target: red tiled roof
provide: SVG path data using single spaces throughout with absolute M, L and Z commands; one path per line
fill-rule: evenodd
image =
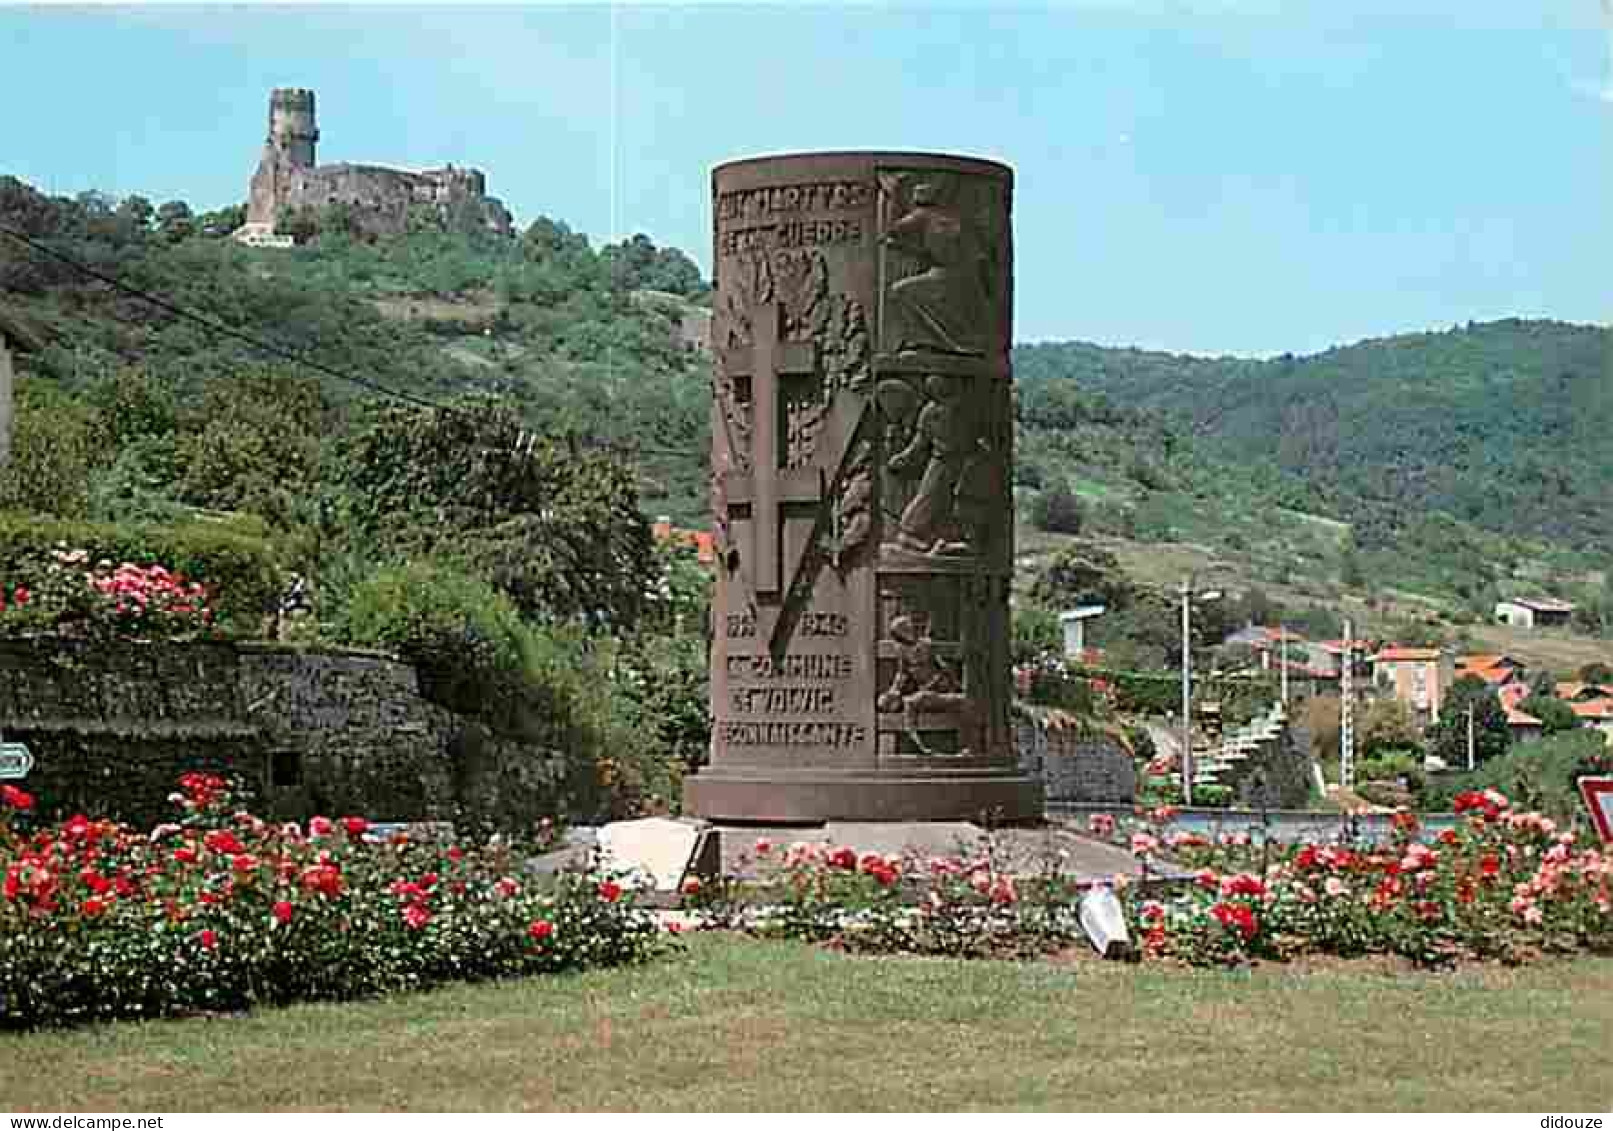
M 1510 656 L 1503 654 L 1483 654 L 1479 655 L 1460 655 L 1456 657 L 1456 662 L 1459 667 L 1478 669 L 1486 669 L 1502 667 L 1507 667 L 1513 669 L 1522 669 L 1525 665 Z
M 696 552 L 697 560 L 702 564 L 711 564 L 716 561 L 715 538 L 711 532 L 687 530 L 673 527 L 668 521 L 659 520 L 651 526 L 653 536 L 660 542 L 670 541 L 693 548 Z
M 1570 709 L 1579 717 L 1592 720 L 1613 720 L 1613 696 L 1584 702 L 1569 703 Z
M 1477 667 L 1457 667 L 1455 674 L 1457 679 L 1471 676 L 1493 685 L 1502 685 L 1518 678 L 1516 670 L 1509 668 Z
M 1370 658 L 1375 662 L 1437 661 L 1440 657 L 1440 649 L 1428 648 L 1414 648 L 1391 646 L 1383 649 Z
M 1599 698 L 1605 696 L 1613 696 L 1613 685 L 1607 685 L 1574 681 L 1566 681 L 1555 684 L 1555 693 L 1556 697 L 1565 701 L 1570 701 L 1588 695 L 1592 698 Z

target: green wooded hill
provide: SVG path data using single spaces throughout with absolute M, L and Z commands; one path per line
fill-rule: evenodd
M 1306 357 L 1283 356 L 1272 360 L 1215 359 L 1070 343 L 1029 345 L 1015 349 L 1016 372 L 1029 401 L 1043 399 L 1051 387 L 1072 383 L 1090 398 L 1176 430 L 1203 456 L 1263 474 L 1307 508 L 1352 524 L 1356 544 L 1365 551 L 1392 548 L 1417 524 L 1436 512 L 1488 532 L 1605 551 L 1613 546 L 1613 338 L 1605 328 L 1546 321 L 1508 320 L 1372 340 Z
M 1507 321 L 1359 343 L 1307 358 L 1209 359 L 1064 342 L 1016 347 L 1019 407 L 1016 488 L 1021 517 L 1044 531 L 1097 535 L 1135 544 L 1203 547 L 1233 563 L 1247 583 L 1307 585 L 1314 599 L 1392 588 L 1457 604 L 1479 619 L 1499 592 L 1539 591 L 1605 603 L 1602 576 L 1613 541 L 1613 386 L 1606 329 L 1546 322 Z M 197 216 L 182 202 L 47 197 L 17 179 L 0 176 L 0 224 L 191 311 L 373 383 L 439 403 L 472 394 L 495 399 L 531 429 L 620 453 L 631 467 L 643 512 L 704 525 L 710 362 L 677 344 L 678 321 L 710 301 L 707 285 L 688 256 L 641 236 L 599 248 L 558 220 L 540 217 L 514 239 L 424 225 L 400 239 L 366 242 L 339 208 L 298 218 L 305 242 L 294 250 L 244 248 L 224 238 L 241 220 L 239 207 Z M 9 239 L 0 239 L 0 303 L 41 330 L 49 345 L 24 361 L 13 466 L 0 481 L 0 507 L 108 522 L 198 508 L 258 513 L 283 530 L 309 526 L 331 485 L 344 445 L 365 425 L 355 409 L 380 399 L 374 391 L 271 356 L 137 300 Z

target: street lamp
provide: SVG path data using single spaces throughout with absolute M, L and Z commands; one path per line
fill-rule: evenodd
M 1189 807 L 1192 803 L 1192 787 L 1195 770 L 1192 748 L 1191 687 L 1192 683 L 1191 638 L 1191 610 L 1195 602 L 1202 604 L 1219 599 L 1222 595 L 1219 590 L 1209 590 L 1195 594 L 1193 587 L 1193 576 L 1189 573 L 1180 586 L 1182 639 L 1181 654 L 1182 728 L 1182 755 L 1181 764 L 1183 804 Z

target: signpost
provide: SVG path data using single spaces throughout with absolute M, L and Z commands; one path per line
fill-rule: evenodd
M 33 756 L 25 744 L 14 742 L 0 742 L 0 780 L 19 779 L 26 777 L 35 764 Z
M 1578 781 L 1578 786 L 1601 840 L 1605 844 L 1613 844 L 1613 777 L 1580 777 Z

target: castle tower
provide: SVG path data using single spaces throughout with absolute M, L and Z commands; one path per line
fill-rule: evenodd
M 273 90 L 270 101 L 268 146 L 292 167 L 311 168 L 315 166 L 315 146 L 319 138 L 316 122 L 315 95 L 310 89 L 280 88 Z

